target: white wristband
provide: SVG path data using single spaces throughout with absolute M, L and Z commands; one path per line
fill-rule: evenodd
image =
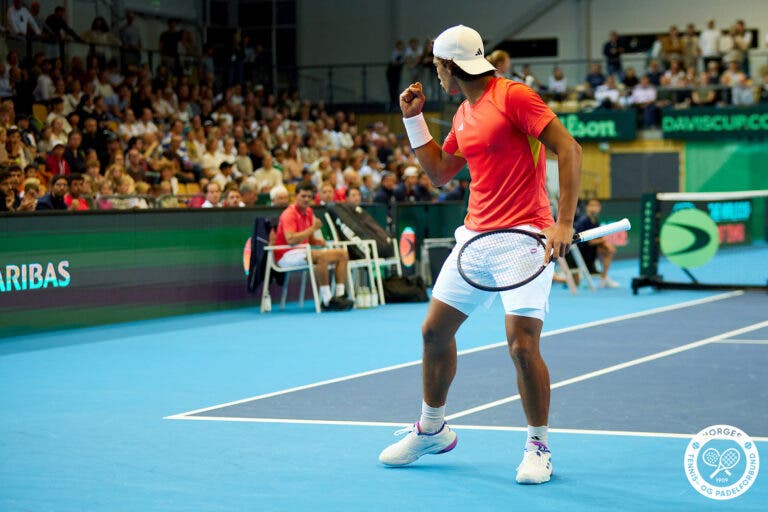
M 429 131 L 425 120 L 423 114 L 420 113 L 419 115 L 407 118 L 403 118 L 403 122 L 412 148 L 416 149 L 425 145 L 433 139 Z

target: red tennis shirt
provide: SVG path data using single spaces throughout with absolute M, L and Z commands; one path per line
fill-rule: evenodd
M 454 116 L 451 130 L 443 144 L 443 151 L 463 158 L 467 161 L 471 178 L 468 214 L 465 219 L 465 227 L 475 231 L 485 231 L 522 225 L 530 225 L 542 229 L 552 224 L 553 220 L 546 192 L 546 164 L 545 149 L 537 137 L 556 116 L 532 89 L 521 83 L 493 77 L 481 97 L 473 106 L 465 99 Z
M 288 245 L 285 235 L 286 230 L 290 232 L 295 233 L 305 230 L 314 225 L 314 214 L 312 208 L 308 207 L 302 212 L 298 209 L 295 203 L 287 207 L 280 216 L 275 241 L 275 245 Z M 290 249 L 283 249 L 279 250 L 275 250 L 275 260 L 279 261 L 282 257 Z M 309 237 L 299 243 L 308 243 L 310 237 Z

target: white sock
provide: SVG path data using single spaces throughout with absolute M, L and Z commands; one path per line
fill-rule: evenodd
M 419 426 L 422 433 L 435 433 L 443 426 L 445 413 L 445 406 L 437 407 L 431 407 L 423 401 L 422 406 L 422 413 L 419 422 Z
M 329 285 L 321 285 L 320 288 L 321 299 L 323 304 L 327 306 L 329 302 L 332 297 L 331 291 Z
M 545 446 L 547 445 L 548 429 L 548 425 L 540 426 L 536 427 L 528 425 L 527 429 L 528 433 L 525 448 L 526 451 L 535 451 L 540 448 L 535 444 L 536 442 L 544 444 Z
M 343 284 L 336 284 L 336 296 L 339 297 L 344 297 L 345 295 L 345 284 L 341 283 Z

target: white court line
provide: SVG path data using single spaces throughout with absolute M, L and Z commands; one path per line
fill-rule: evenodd
M 197 421 L 247 422 L 252 423 L 317 425 L 338 426 L 357 426 L 398 428 L 411 425 L 406 423 L 390 422 L 352 421 L 340 420 L 304 420 L 273 418 L 212 417 L 208 416 L 184 416 L 173 419 Z M 547 432 L 558 434 L 626 436 L 635 437 L 675 438 L 689 439 L 697 433 L 675 433 L 602 430 L 555 428 L 549 428 Z M 527 432 L 527 427 L 472 425 L 452 424 L 450 428 L 457 430 Z M 750 436 L 755 441 L 768 442 L 768 437 Z
M 182 419 L 188 415 L 192 415 L 243 403 L 272 397 L 318 387 L 386 372 L 421 364 L 421 360 L 408 362 L 322 381 L 246 398 L 190 411 L 168 416 L 163 419 Z M 671 305 L 654 308 L 642 311 L 608 318 L 544 332 L 541 336 L 542 338 L 627 320 L 690 307 L 743 295 L 743 291 L 737 290 Z M 475 348 L 458 351 L 459 356 L 506 346 L 508 342 L 504 341 Z
M 768 320 L 733 330 L 711 337 L 635 359 L 554 383 L 549 388 L 555 389 L 587 380 L 655 360 L 677 354 L 681 352 L 693 349 L 756 330 L 768 327 Z M 511 396 L 452 414 L 444 418 L 448 421 L 515 401 L 520 399 L 520 394 Z
M 725 340 L 721 340 L 716 343 L 723 344 L 739 344 L 760 345 L 768 345 L 768 340 L 760 340 L 738 339 L 729 339 Z

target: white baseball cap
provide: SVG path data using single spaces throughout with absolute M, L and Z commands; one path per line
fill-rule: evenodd
M 462 25 L 458 25 L 445 30 L 434 40 L 433 53 L 436 57 L 455 62 L 462 70 L 471 75 L 478 75 L 488 71 L 495 71 L 495 67 L 485 59 L 482 39 L 479 33 L 473 29 Z

